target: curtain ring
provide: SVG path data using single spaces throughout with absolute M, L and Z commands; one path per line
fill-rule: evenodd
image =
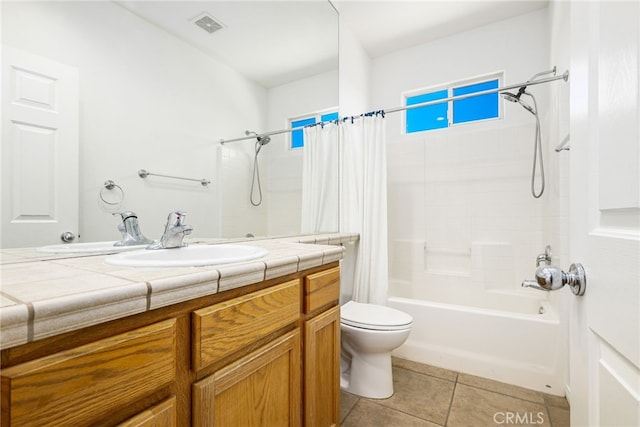
M 112 180 L 108 180 L 103 183 L 103 188 L 101 188 L 99 192 L 99 196 L 102 202 L 109 205 L 117 205 L 121 204 L 124 198 L 124 193 L 123 189 Z M 111 191 L 115 190 L 119 190 L 119 197 L 118 195 L 119 200 L 115 202 L 111 202 L 105 199 L 106 190 Z

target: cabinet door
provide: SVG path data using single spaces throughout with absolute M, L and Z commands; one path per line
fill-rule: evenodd
M 239 360 L 223 368 L 201 381 L 193 385 L 193 426 L 266 426 L 270 427 L 285 426 L 299 426 L 301 422 L 301 366 L 300 331 L 296 329 Z
M 177 420 L 176 397 L 172 395 L 172 397 L 140 413 L 134 417 L 119 425 L 118 427 L 175 427 Z
M 317 427 L 335 426 L 339 425 L 340 408 L 340 307 L 337 306 L 305 322 L 304 397 L 304 403 L 305 425 Z

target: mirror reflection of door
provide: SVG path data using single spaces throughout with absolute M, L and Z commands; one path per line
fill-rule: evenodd
M 1 248 L 29 247 L 59 243 L 63 233 L 77 234 L 78 226 L 78 138 L 79 131 L 78 98 L 78 72 L 75 68 L 7 46 L 2 46 L 2 199 Z

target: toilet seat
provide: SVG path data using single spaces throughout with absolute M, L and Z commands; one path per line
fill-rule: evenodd
M 341 323 L 358 328 L 373 330 L 380 330 L 387 331 L 408 329 L 412 324 L 413 320 L 411 316 L 401 311 L 388 307 L 379 305 L 359 303 L 353 301 L 349 301 L 341 307 Z

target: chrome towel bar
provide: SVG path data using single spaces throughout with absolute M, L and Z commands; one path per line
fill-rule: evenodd
M 139 176 L 144 179 L 145 178 L 150 175 L 163 177 L 168 178 L 191 181 L 200 182 L 202 186 L 206 186 L 211 183 L 211 181 L 205 178 L 199 179 L 187 178 L 161 174 L 154 173 L 148 172 L 148 171 L 144 169 L 140 169 L 138 172 L 138 176 Z

